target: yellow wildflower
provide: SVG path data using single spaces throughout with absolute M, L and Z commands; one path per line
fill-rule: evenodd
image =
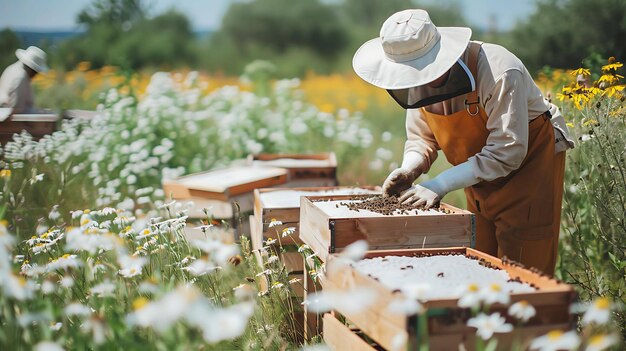
M 606 72 L 609 71 L 615 71 L 623 66 L 623 64 L 619 62 L 616 61 L 615 57 L 610 57 L 608 60 L 608 64 L 603 66 L 602 67 L 602 71 Z
M 625 77 L 618 74 L 604 74 L 598 79 L 598 83 L 606 83 L 609 85 L 614 85 L 614 84 L 619 82 L 620 78 L 621 79 Z
M 3 177 L 10 177 L 11 175 L 11 170 L 10 170 L 2 169 L 4 170 L 0 170 L 0 178 Z
M 135 299 L 132 304 L 133 310 L 137 311 L 138 310 L 146 306 L 149 302 L 150 301 L 146 298 L 142 296 Z
M 580 67 L 582 68 L 579 68 L 570 72 L 570 74 L 576 77 L 579 75 L 588 76 L 592 75 L 591 74 L 589 69 L 584 68 Z
M 590 119 L 583 122 L 583 126 L 595 126 L 599 124 L 600 123 L 596 120 L 594 119 Z
M 619 97 L 621 97 L 619 93 L 624 90 L 624 89 L 626 86 L 624 85 L 614 85 L 609 87 L 604 90 L 603 95 L 608 95 L 609 97 L 613 97 L 617 95 Z

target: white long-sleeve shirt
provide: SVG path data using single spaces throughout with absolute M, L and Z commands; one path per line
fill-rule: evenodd
M 528 127 L 529 121 L 549 110 L 550 106 L 520 60 L 507 50 L 499 45 L 484 43 L 479 55 L 476 82 L 481 105 L 488 117 L 486 127 L 489 132 L 486 144 L 479 153 L 468 158 L 476 177 L 480 180 L 489 181 L 502 177 L 519 168 L 526 155 L 528 147 Z M 406 121 L 407 141 L 405 145 L 405 152 L 416 151 L 425 157 L 428 170 L 436 158 L 439 147 L 420 109 L 407 110 Z M 441 114 L 451 114 L 465 109 L 465 94 L 427 107 L 427 111 Z M 421 95 L 428 96 L 428 87 L 419 87 Z M 463 61 L 467 63 L 467 50 Z
M 34 96 L 31 84 L 31 80 L 22 62 L 18 61 L 17 62 L 7 67 L 0 77 L 0 107 L 12 107 L 14 113 L 26 113 L 33 110 L 34 102 Z

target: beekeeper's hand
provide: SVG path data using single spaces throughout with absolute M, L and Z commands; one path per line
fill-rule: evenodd
M 437 193 L 421 185 L 415 185 L 404 191 L 400 197 L 399 196 L 399 201 L 405 204 L 413 205 L 415 207 L 429 209 L 434 207 L 438 207 L 440 202 L 441 198 Z
M 412 204 L 417 207 L 421 207 L 430 208 L 438 206 L 440 201 L 448 192 L 474 185 L 480 181 L 474 174 L 473 169 L 470 163 L 466 161 L 441 173 L 436 177 L 413 187 L 405 191 L 400 197 L 400 201 L 406 204 Z
M 423 173 L 425 161 L 424 157 L 420 154 L 414 151 L 409 151 L 404 156 L 401 167 L 392 171 L 383 183 L 383 196 L 399 196 L 404 191 L 410 188 L 415 180 Z

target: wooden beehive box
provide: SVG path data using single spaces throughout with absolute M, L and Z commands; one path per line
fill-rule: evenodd
M 269 254 L 276 253 L 279 258 L 284 265 L 287 273 L 291 279 L 296 278 L 301 279 L 302 284 L 296 284 L 292 286 L 297 297 L 304 297 L 304 288 L 305 270 L 303 257 L 297 250 L 297 246 L 293 245 L 284 245 L 285 251 L 282 253 L 278 244 L 264 245 L 264 240 L 263 235 L 258 225 L 259 221 L 254 218 L 254 216 L 250 216 L 250 226 L 251 246 L 256 260 L 259 267 L 264 267 Z M 260 286 L 261 290 L 267 290 L 269 286 L 267 280 L 260 279 Z
M 287 171 L 281 168 L 265 167 L 236 166 L 227 168 L 192 174 L 163 182 L 163 188 L 167 199 L 171 196 L 174 200 L 193 201 L 195 205 L 189 215 L 193 218 L 205 218 L 202 208 L 208 208 L 215 218 L 229 218 L 233 216 L 233 205 L 236 204 L 241 212 L 247 212 L 253 209 L 253 189 L 285 184 L 287 177 Z
M 474 213 L 441 203 L 440 208 L 448 213 L 433 210 L 413 212 L 406 214 L 385 215 L 365 210 L 355 211 L 341 205 L 342 202 L 359 201 L 366 199 L 372 195 L 332 195 L 330 196 L 301 197 L 300 223 L 300 239 L 309 246 L 324 262 L 328 255 L 340 251 L 351 243 L 360 240 L 366 240 L 371 250 L 446 247 L 460 246 L 473 247 L 475 238 Z
M 250 164 L 254 166 L 273 167 L 283 168 L 288 170 L 288 180 L 285 187 L 328 187 L 337 185 L 337 162 L 335 154 L 331 153 L 301 154 L 261 154 L 251 155 L 248 157 Z
M 391 349 L 392 344 L 398 349 L 416 349 L 425 340 L 418 340 L 417 329 L 427 327 L 429 350 L 459 350 L 459 344 L 463 344 L 467 350 L 472 350 L 475 343 L 476 330 L 467 326 L 467 320 L 470 316 L 469 310 L 457 307 L 458 299 L 447 298 L 430 300 L 422 303 L 426 310 L 425 326 L 417 325 L 425 319 L 391 312 L 388 305 L 396 299 L 406 298 L 400 290 L 394 291 L 379 281 L 360 272 L 354 267 L 347 265 L 328 273 L 325 280 L 324 289 L 344 291 L 355 289 L 371 289 L 377 294 L 373 304 L 359 312 L 343 311 L 341 306 L 337 306 L 337 311 L 343 315 L 370 338 L 386 349 Z M 555 329 L 566 330 L 571 329 L 573 320 L 568 308 L 577 295 L 571 286 L 531 271 L 511 262 L 504 262 L 499 259 L 470 248 L 444 248 L 440 249 L 389 250 L 369 252 L 364 258 L 392 256 L 424 256 L 456 254 L 483 260 L 498 268 L 506 271 L 511 279 L 517 279 L 522 282 L 532 284 L 537 290 L 530 292 L 510 294 L 511 304 L 524 299 L 536 308 L 537 314 L 515 335 L 522 335 L 526 337 L 535 337 Z M 511 343 L 512 334 L 496 334 L 499 340 L 499 348 L 504 349 Z M 499 312 L 505 317 L 507 306 L 492 305 L 489 312 Z M 405 345 L 397 345 L 397 340 L 405 340 Z
M 191 201 L 193 204 L 187 215 L 192 219 L 206 220 L 208 215 L 203 212 L 206 208 L 211 219 L 215 220 L 215 224 L 226 222 L 237 238 L 242 235 L 250 235 L 249 222 L 243 215 L 252 212 L 254 199 L 253 189 L 284 184 L 287 179 L 287 171 L 281 168 L 240 166 L 234 166 L 227 168 L 193 174 L 162 182 L 163 188 L 167 199 L 171 198 L 183 203 Z
M 15 114 L 0 123 L 0 144 L 3 145 L 12 140 L 15 133 L 20 133 L 24 130 L 31 134 L 36 141 L 46 135 L 51 134 L 56 130 L 59 117 L 57 114 Z
M 324 342 L 331 350 L 336 351 L 346 350 L 355 351 L 369 351 L 384 350 L 377 345 L 372 343 L 359 329 L 349 327 L 342 323 L 331 313 L 327 313 L 323 315 L 323 336 Z
M 371 186 L 355 187 L 344 187 L 316 187 L 294 188 L 272 188 L 256 189 L 254 192 L 254 210 L 255 218 L 259 223 L 265 238 L 270 238 L 277 239 L 285 228 L 294 227 L 296 232 L 280 240 L 283 245 L 301 245 L 302 242 L 299 237 L 300 205 L 300 196 L 308 196 L 338 194 L 357 194 L 361 193 L 374 194 L 381 192 L 380 188 Z M 284 223 L 278 226 L 270 227 L 269 226 L 273 219 Z

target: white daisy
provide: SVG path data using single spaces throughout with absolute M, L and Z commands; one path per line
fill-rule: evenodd
M 272 218 L 269 224 L 269 226 L 270 228 L 278 226 L 283 225 L 283 222 L 279 221 L 274 218 Z
M 534 307 L 524 300 L 522 300 L 511 305 L 508 309 L 508 314 L 513 317 L 523 322 L 527 322 L 528 320 L 536 315 L 536 311 Z
M 483 340 L 487 340 L 491 338 L 494 333 L 507 333 L 512 331 L 513 329 L 512 325 L 507 323 L 506 322 L 505 318 L 500 315 L 500 313 L 495 313 L 488 315 L 481 313 L 475 317 L 469 319 L 467 323 L 468 326 L 473 327 L 477 329 L 477 335 L 481 337 Z
M 479 306 L 481 302 L 480 287 L 476 284 L 473 283 L 468 285 L 463 288 L 460 294 L 461 298 L 458 301 L 458 306 L 464 308 L 474 308 Z
M 545 351 L 568 350 L 572 350 L 577 349 L 580 344 L 580 338 L 575 331 L 564 332 L 560 330 L 554 330 L 542 336 L 533 339 L 529 347 L 534 350 Z
M 606 349 L 618 343 L 619 341 L 619 336 L 612 334 L 597 334 L 591 336 L 588 341 L 585 351 L 601 351 Z
M 607 324 L 610 319 L 611 311 L 613 305 L 609 299 L 605 297 L 599 297 L 592 302 L 587 308 L 582 318 L 582 322 L 585 326 L 593 323 L 601 325 Z
M 65 254 L 64 255 L 50 262 L 46 265 L 46 269 L 48 272 L 58 270 L 67 270 L 70 268 L 77 268 L 81 266 L 83 262 L 78 259 L 77 255 Z
M 120 265 L 120 270 L 117 272 L 124 277 L 128 278 L 140 275 L 142 274 L 142 267 L 147 263 L 147 259 L 143 257 L 131 256 L 124 256 L 117 258 Z
M 510 296 L 508 292 L 502 288 L 502 286 L 498 284 L 492 284 L 482 288 L 479 294 L 481 296 L 481 300 L 487 305 L 491 305 L 495 303 L 499 303 L 504 305 L 508 304 L 510 300 Z
M 282 234 L 281 234 L 283 238 L 284 238 L 291 235 L 295 233 L 296 228 L 294 227 L 287 227 L 282 230 Z

